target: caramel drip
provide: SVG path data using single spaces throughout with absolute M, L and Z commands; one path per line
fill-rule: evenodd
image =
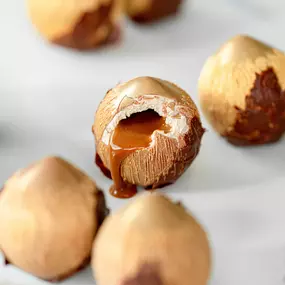
M 118 126 L 115 129 L 111 137 L 109 145 L 110 155 L 110 169 L 112 178 L 114 182 L 113 186 L 110 189 L 110 193 L 117 198 L 129 198 L 135 195 L 137 192 L 136 186 L 126 182 L 121 176 L 121 165 L 124 159 L 136 151 L 150 146 L 152 140 L 151 136 L 155 130 L 161 130 L 166 133 L 169 132 L 170 128 L 165 122 L 165 118 L 161 117 L 154 110 L 148 110 L 143 112 L 133 114 L 128 118 L 119 122 Z

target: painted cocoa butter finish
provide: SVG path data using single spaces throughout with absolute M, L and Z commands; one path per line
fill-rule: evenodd
M 256 74 L 256 79 L 249 95 L 246 96 L 246 107 L 243 111 L 236 106 L 237 114 L 236 121 L 232 131 L 228 132 L 225 136 L 228 140 L 230 142 L 236 145 L 256 145 L 276 142 L 281 138 L 285 131 L 285 92 L 281 88 L 276 75 L 273 69 L 269 68 L 260 74 Z
M 109 90 L 97 109 L 92 130 L 95 140 L 97 154 L 95 161 L 103 173 L 108 177 L 112 176 L 115 187 L 111 187 L 111 195 L 122 198 L 129 198 L 136 194 L 136 186 L 141 186 L 147 190 L 155 189 L 176 181 L 191 164 L 199 152 L 201 140 L 205 131 L 201 123 L 198 109 L 189 95 L 175 84 L 158 78 L 148 77 L 138 77 L 127 82 L 118 84 L 115 88 Z
M 80 19 L 75 25 L 71 33 L 68 33 L 52 40 L 53 43 L 63 46 L 75 49 L 82 50 L 88 50 L 107 43 L 112 37 L 117 39 L 120 37 L 118 35 L 120 30 L 110 20 L 110 15 L 114 1 L 112 1 L 110 5 L 106 6 L 102 6 L 95 10 L 91 12 L 87 12 L 82 15 Z M 98 40 L 93 40 L 97 37 L 93 36 L 91 41 L 91 35 L 96 34 L 96 30 L 103 26 L 109 31 L 104 41 Z

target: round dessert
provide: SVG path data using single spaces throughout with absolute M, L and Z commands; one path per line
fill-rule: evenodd
M 278 141 L 285 131 L 285 57 L 284 53 L 248 36 L 238 35 L 223 45 L 218 52 L 209 58 L 206 62 L 200 75 L 199 84 L 200 103 L 204 114 L 214 129 L 231 143 L 238 145 L 253 145 L 264 144 Z
M 138 23 L 147 23 L 159 20 L 169 16 L 177 13 L 181 5 L 182 0 L 124 0 L 125 8 L 126 13 L 129 18 Z
M 95 235 L 107 212 L 103 193 L 98 189 L 93 181 L 86 175 L 63 159 L 56 157 L 48 157 L 32 165 L 15 173 L 5 184 L 0 196 L 0 251 L 4 254 L 6 261 L 39 278 L 49 281 L 58 281 L 68 277 L 82 268 L 89 263 Z
M 164 196 L 156 194 L 145 194 L 134 200 L 122 209 L 108 217 L 103 224 L 94 243 L 92 259 L 92 266 L 96 279 L 97 285 L 129 285 L 133 284 L 174 285 L 206 285 L 209 279 L 211 266 L 211 257 L 210 248 L 207 236 L 205 232 L 201 226 L 191 214 L 187 212 L 183 206 L 179 203 L 174 203 Z
M 41 0 L 27 0 L 29 13 L 32 22 L 39 32 L 50 42 L 68 47 L 82 50 L 96 47 L 110 40 L 118 30 L 118 21 L 121 14 L 121 7 L 120 0 Z
M 120 198 L 128 198 L 136 194 L 136 184 L 150 189 L 154 189 L 173 182 L 179 178 L 198 155 L 204 130 L 201 124 L 197 107 L 187 93 L 175 85 L 167 81 L 150 77 L 140 77 L 119 85 L 107 93 L 97 110 L 93 127 L 93 131 L 95 138 L 97 154 L 97 163 L 106 175 L 109 171 L 114 183 L 110 190 L 113 195 Z

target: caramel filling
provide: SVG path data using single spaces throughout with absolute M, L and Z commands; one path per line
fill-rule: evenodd
M 170 131 L 170 126 L 165 123 L 165 118 L 160 116 L 153 110 L 149 110 L 142 112 L 133 114 L 130 117 L 119 122 L 112 135 L 109 146 L 110 150 L 110 169 L 112 178 L 114 182 L 113 186 L 110 189 L 110 193 L 114 196 L 120 198 L 129 198 L 133 196 L 137 193 L 136 185 L 128 184 L 121 176 L 121 164 L 126 157 L 136 151 L 150 146 L 152 139 L 152 135 L 155 130 L 160 130 L 166 133 Z

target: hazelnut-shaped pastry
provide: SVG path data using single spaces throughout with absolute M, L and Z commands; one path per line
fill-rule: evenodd
M 120 198 L 127 198 L 133 196 L 136 192 L 136 184 L 150 189 L 154 189 L 173 182 L 179 178 L 198 155 L 204 130 L 201 124 L 199 114 L 196 106 L 188 94 L 176 85 L 161 79 L 150 77 L 139 77 L 117 86 L 108 92 L 100 104 L 96 113 L 93 128 L 97 153 L 101 161 L 101 167 L 104 171 L 109 170 L 114 183 L 111 189 L 113 195 Z
M 47 157 L 15 173 L 5 184 L 0 196 L 0 250 L 4 255 L 8 263 L 12 264 L 37 277 L 49 281 L 58 281 L 70 276 L 88 264 L 95 235 L 107 212 L 103 192 L 97 189 L 96 185 L 89 177 L 74 166 L 59 157 Z
M 118 30 L 118 23 L 122 10 L 121 0 L 37 0 L 27 0 L 29 15 L 33 24 L 42 35 L 44 38 L 53 43 L 76 49 L 83 50 L 94 48 L 110 40 Z
M 230 40 L 221 47 L 216 54 L 212 55 L 206 62 L 202 70 L 199 81 L 199 92 L 201 108 L 205 116 L 216 131 L 230 142 L 237 145 L 253 145 L 264 144 L 278 141 L 283 134 L 285 130 L 285 57 L 284 53 L 259 41 L 248 36 L 238 35 Z
M 209 279 L 211 268 L 211 254 L 207 234 L 199 223 L 180 203 L 174 203 L 166 197 L 156 193 L 152 194 L 147 193 L 136 198 L 123 208 L 109 216 L 104 222 L 100 229 L 94 244 L 92 258 L 92 266 L 97 285 L 195 285 L 206 285 Z

